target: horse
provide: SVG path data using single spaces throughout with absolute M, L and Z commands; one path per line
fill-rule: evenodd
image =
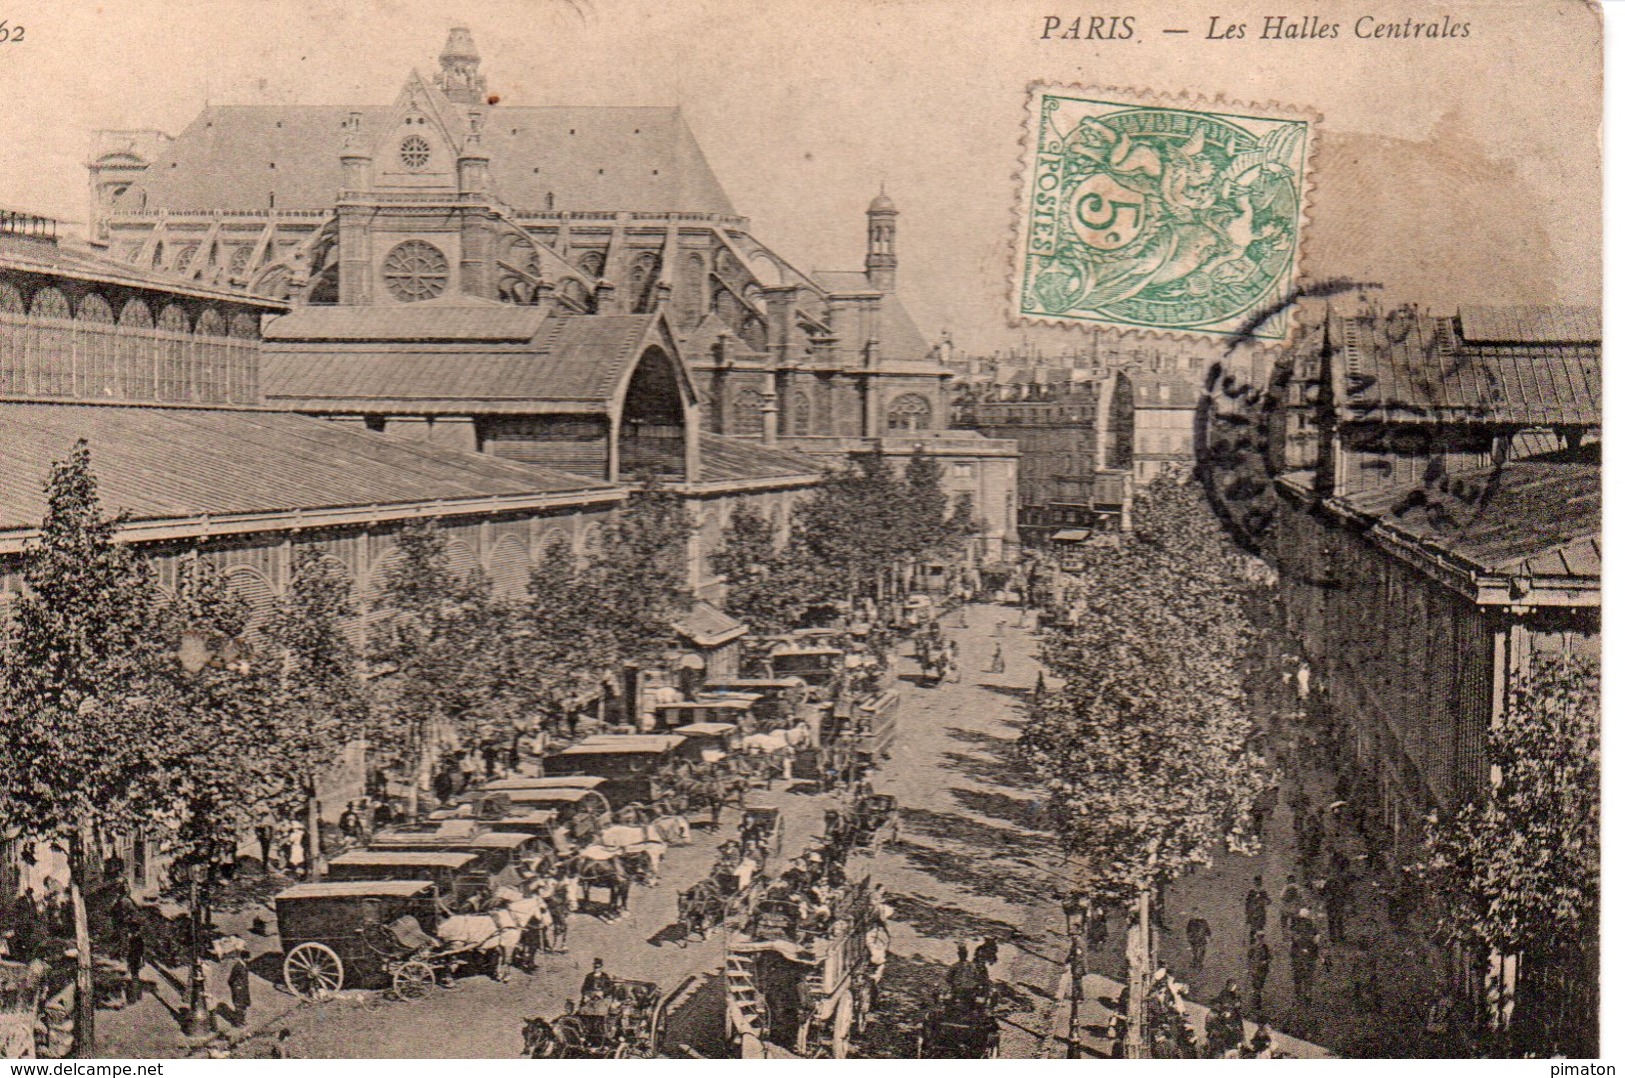
M 604 829 L 600 837 L 600 845 L 623 854 L 640 855 L 646 860 L 648 868 L 645 881 L 653 885 L 658 885 L 661 865 L 667 846 L 646 826 L 612 825 Z
M 622 862 L 620 853 L 601 846 L 595 846 L 584 849 L 576 860 L 578 878 L 583 903 L 590 900 L 591 890 L 596 887 L 606 890 L 610 896 L 606 905 L 610 915 L 618 915 L 625 911 L 629 900 L 631 880 Z
M 652 841 L 659 841 L 671 846 L 686 846 L 692 843 L 691 825 L 687 819 L 680 815 L 671 814 L 658 816 L 646 824 L 645 828 Z
M 508 907 L 499 907 L 485 913 L 455 914 L 444 919 L 435 932 L 447 949 L 447 953 L 467 952 L 491 958 L 491 978 L 500 981 L 507 980 L 513 957 L 519 946 L 523 926 L 518 916 Z

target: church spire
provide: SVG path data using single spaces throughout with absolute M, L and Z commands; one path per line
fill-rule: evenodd
M 871 287 L 878 291 L 889 293 L 895 290 L 897 262 L 895 248 L 897 208 L 881 187 L 881 192 L 870 204 L 866 214 L 868 219 L 868 244 L 865 269 Z
M 485 103 L 486 79 L 480 71 L 480 57 L 468 27 L 457 26 L 451 29 L 444 47 L 439 57 L 440 71 L 435 77 L 435 84 L 451 102 L 466 105 L 480 105 Z

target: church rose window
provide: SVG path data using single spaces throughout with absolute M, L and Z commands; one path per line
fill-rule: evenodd
M 409 135 L 402 141 L 400 151 L 400 158 L 403 165 L 408 169 L 415 172 L 424 169 L 429 163 L 431 150 L 428 141 L 419 135 Z
M 402 303 L 432 299 L 443 293 L 446 287 L 449 273 L 449 265 L 446 258 L 438 248 L 424 241 L 410 240 L 397 245 L 386 257 L 383 266 L 383 278 L 392 295 Z

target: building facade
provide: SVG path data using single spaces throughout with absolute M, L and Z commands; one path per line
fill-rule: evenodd
M 1301 348 L 1295 384 L 1287 388 L 1276 433 L 1275 461 L 1305 466 L 1281 473 L 1276 485 L 1282 500 L 1274 546 L 1287 619 L 1301 644 L 1317 694 L 1346 728 L 1397 844 L 1412 844 L 1428 811 L 1451 811 L 1475 796 L 1489 780 L 1484 738 L 1502 714 L 1507 679 L 1543 653 L 1596 653 L 1600 604 L 1600 327 L 1593 311 L 1466 308 L 1453 317 L 1332 318 Z
M 461 313 L 434 319 L 436 334 L 462 323 L 470 332 L 434 340 L 472 355 L 512 354 L 514 345 L 571 350 L 572 341 L 541 341 L 521 312 L 491 312 L 497 304 L 557 318 L 547 329 L 569 335 L 572 317 L 659 319 L 660 351 L 678 356 L 699 427 L 716 434 L 756 438 L 770 447 L 782 439 L 834 463 L 858 440 L 891 454 L 892 439 L 947 430 L 947 368 L 937 361 L 897 295 L 899 210 L 883 193 L 867 208 L 864 270 L 806 274 L 756 239 L 732 206 L 677 109 L 497 106 L 468 29 L 449 34 L 433 79 L 412 72 L 388 107 L 211 106 L 173 139 L 146 131 L 100 132 L 98 156 L 90 162 L 94 237 L 116 261 L 286 300 L 296 334 L 277 332 L 276 363 L 284 373 L 308 357 L 342 350 L 360 316 L 323 318 L 319 308 L 376 309 L 418 319 L 418 308 L 456 308 Z M 374 401 L 312 411 L 349 416 L 482 449 L 537 442 L 537 423 L 564 440 L 565 421 L 513 405 L 482 414 L 479 401 L 453 397 L 454 407 L 431 414 L 399 392 L 380 392 Z M 1015 531 L 1005 512 L 1008 452 L 995 445 L 983 459 L 963 437 L 956 460 L 984 472 L 965 488 L 989 499 L 976 507 L 988 527 L 979 546 L 997 555 Z M 573 361 L 620 365 L 620 339 L 576 340 Z M 594 421 L 581 418 L 583 440 L 603 440 L 606 472 L 622 435 L 585 432 Z M 519 336 L 493 340 L 479 328 L 486 322 L 510 326 Z M 663 424 L 639 422 L 645 447 Z M 293 403 L 307 386 L 279 383 Z
M 334 422 L 266 403 L 260 326 L 285 316 L 286 302 L 169 278 L 57 243 L 53 221 L 21 214 L 0 214 L 0 449 L 0 618 L 21 592 L 23 558 L 47 511 L 43 481 L 82 439 L 89 447 L 104 513 L 125 515 L 118 534 L 153 563 L 160 591 L 173 592 L 182 561 L 195 558 L 211 563 L 248 605 L 250 637 L 267 625 L 303 551 L 316 551 L 352 585 L 357 614 L 346 628 L 359 646 L 367 637 L 401 528 L 431 520 L 442 529 L 453 571 L 485 573 L 497 595 L 516 599 L 561 544 L 575 559 L 589 556 L 631 488 L 625 477 L 653 470 L 684 496 L 696 527 L 689 546 L 690 583 L 701 600 L 723 589 L 708 563 L 734 506 L 750 503 L 787 533 L 793 503 L 822 479 L 818 467 L 806 458 L 699 431 L 683 370 L 659 336 L 657 315 L 618 368 L 593 367 L 592 393 L 529 401 L 538 413 L 553 416 L 587 400 L 601 431 L 594 468 L 569 460 L 539 463 L 534 453 L 475 452 L 451 427 L 405 438 L 358 422 Z M 144 890 L 158 885 L 162 853 L 128 836 L 114 844 L 133 885 Z M 342 759 L 318 794 L 330 816 L 361 788 L 360 749 Z M 0 883 L 17 884 L 15 850 L 0 850 Z
M 1015 442 L 1019 450 L 1017 494 L 1020 531 L 1024 540 L 1041 541 L 1058 529 L 1093 526 L 1099 521 L 1104 505 L 1122 506 L 1121 486 L 1132 459 L 1135 412 L 1131 381 L 1120 372 L 1095 378 L 1057 382 L 963 383 L 956 388 L 953 422 L 956 427 Z

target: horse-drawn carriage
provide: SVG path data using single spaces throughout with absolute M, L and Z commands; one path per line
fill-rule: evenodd
M 983 995 L 968 996 L 943 993 L 932 1003 L 916 1035 L 916 1057 L 950 1059 L 977 1058 L 998 1058 L 1000 1030 L 990 997 Z
M 471 803 L 477 819 L 505 830 L 521 830 L 553 836 L 562 830 L 569 846 L 579 846 L 594 841 L 599 832 L 614 820 L 610 802 L 595 788 L 603 782 L 588 775 L 573 780 L 578 784 L 514 788 L 477 793 Z M 555 853 L 566 854 L 570 849 L 556 848 Z M 449 819 L 455 817 L 437 814 L 436 819 Z
M 534 1059 L 611 1059 L 656 1057 L 660 1049 L 666 1008 L 671 997 L 663 996 L 655 983 L 614 978 L 608 991 L 594 998 L 584 999 L 563 1015 L 550 1021 L 537 1017 L 527 1019 L 523 1029 L 524 1056 Z
M 754 863 L 754 870 L 743 869 L 745 843 L 725 843 L 709 874 L 679 894 L 677 924 L 685 929 L 685 940 L 690 937 L 703 938 L 707 932 L 737 910 L 748 907 L 755 890 L 763 878 L 761 863 Z
M 843 675 L 845 652 L 839 648 L 822 645 L 784 644 L 773 648 L 766 659 L 773 678 L 798 678 L 808 686 L 809 699 L 819 700 L 832 698 L 838 683 Z
M 915 657 L 920 669 L 921 684 L 938 685 L 946 675 L 950 664 L 950 652 L 947 641 L 940 632 L 928 629 L 915 636 Z
M 779 808 L 746 806 L 743 810 L 740 826 L 740 845 L 747 850 L 754 845 L 759 846 L 768 854 L 777 854 L 781 852 L 784 832 L 784 824 L 782 812 Z
M 447 820 L 432 828 L 416 828 L 380 831 L 371 837 L 370 846 L 376 850 L 431 850 L 470 853 L 476 856 L 475 871 L 485 874 L 497 885 L 519 883 L 525 871 L 549 875 L 556 862 L 556 854 L 545 830 L 514 830 L 494 829 L 484 822 L 472 820 Z
M 504 979 L 523 926 L 519 916 L 506 908 L 480 914 L 448 915 L 439 900 L 435 883 L 424 880 L 350 880 L 296 885 L 278 894 L 275 900 L 279 936 L 284 950 L 283 979 L 288 991 L 303 999 L 319 999 L 347 988 L 389 989 L 402 999 L 417 999 L 433 984 L 478 965 L 497 979 Z
M 842 802 L 836 806 L 825 810 L 823 837 L 825 843 L 843 855 L 855 847 L 873 847 L 875 843 L 895 839 L 898 825 L 897 799 L 890 795 L 868 793 Z
M 799 720 L 810 719 L 812 709 L 807 707 L 808 695 L 808 684 L 797 676 L 777 678 L 737 678 L 708 681 L 705 686 L 701 698 L 725 695 L 742 699 L 747 695 L 753 698 L 750 709 L 751 722 L 757 730 L 769 730 L 787 727 Z
M 492 888 L 490 875 L 479 868 L 480 857 L 474 853 L 433 849 L 371 849 L 350 851 L 329 860 L 327 878 L 335 882 L 425 881 L 435 883 L 440 901 L 447 912 L 462 908 L 480 908 L 488 902 Z
M 603 734 L 590 737 L 545 759 L 543 767 L 550 776 L 599 778 L 603 781 L 594 788 L 607 799 L 612 810 L 631 804 L 649 805 L 673 793 L 659 776 L 669 771 L 675 761 L 683 758 L 682 747 L 686 739 L 674 734 Z

